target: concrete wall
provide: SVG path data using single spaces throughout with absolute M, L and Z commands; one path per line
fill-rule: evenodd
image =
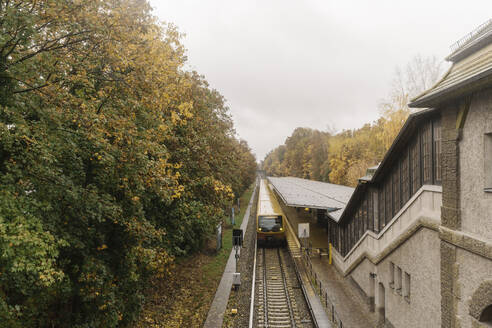
M 366 257 L 370 259 L 373 263 L 377 263 L 401 243 L 405 242 L 413 233 L 423 225 L 437 230 L 440 220 L 440 210 L 442 202 L 441 186 L 423 185 L 412 197 L 378 235 L 371 231 L 367 231 L 351 250 L 343 258 L 335 249 L 333 259 L 338 270 L 344 274 L 348 273 Z
M 439 268 L 440 254 L 438 232 L 425 228 L 421 228 L 383 260 L 375 265 L 366 259 L 363 261 L 351 272 L 351 276 L 368 296 L 371 294 L 371 283 L 370 272 L 376 273 L 376 285 L 380 282 L 385 286 L 385 316 L 394 327 L 440 327 L 440 272 Z M 402 269 L 402 284 L 405 276 L 405 272 L 410 274 L 410 298 L 404 298 L 401 291 L 397 291 L 395 285 L 391 285 L 390 262 L 395 265 L 395 277 L 397 272 L 397 267 Z M 376 287 L 375 302 L 377 306 L 380 296 Z
M 492 282 L 492 261 L 486 259 L 478 255 L 469 252 L 463 249 L 458 248 L 457 252 L 456 261 L 458 264 L 457 271 L 459 278 L 456 288 L 459 296 L 457 316 L 460 322 L 460 328 L 490 327 L 491 326 L 479 325 L 477 320 L 470 315 L 470 307 L 476 297 L 475 293 L 483 282 Z
M 454 287 L 457 300 L 456 320 L 461 328 L 474 327 L 487 327 L 477 321 L 470 313 L 475 298 L 483 297 L 476 294 L 482 284 L 492 282 L 492 258 L 490 249 L 492 248 L 492 194 L 484 191 L 486 176 L 486 167 L 492 164 L 485 161 L 486 155 L 484 147 L 485 134 L 492 133 L 492 89 L 488 89 L 473 96 L 463 129 L 459 146 L 460 176 L 461 195 L 460 199 L 461 221 L 461 235 L 471 241 L 456 249 L 455 275 L 457 278 L 454 283 Z M 488 302 L 492 302 L 489 298 Z
M 359 286 L 364 292 L 366 296 L 370 296 L 370 277 L 368 273 L 375 272 L 375 265 L 370 261 L 366 258 L 352 271 L 350 275 Z
M 441 190 L 439 186 L 429 186 L 425 185 L 414 195 L 378 235 L 368 231 L 347 255 L 343 257 L 335 250 L 333 256 L 334 262 L 338 270 L 345 275 L 349 274 L 368 298 L 374 295 L 375 310 L 379 311 L 378 307 L 381 297 L 379 293 L 379 282 L 384 286 L 385 296 L 385 315 L 388 321 L 395 327 L 437 327 L 441 325 L 440 308 L 440 242 L 438 229 L 440 221 L 440 210 L 442 202 Z M 404 281 L 405 272 L 410 274 L 410 299 L 404 299 L 402 290 L 398 293 L 394 287 L 390 285 L 390 262 L 394 263 L 396 273 L 399 266 L 402 271 L 402 285 Z M 376 273 L 375 281 L 371 278 L 370 273 Z
M 484 166 L 492 163 L 484 163 L 484 134 L 488 133 L 492 133 L 492 88 L 473 97 L 463 130 L 462 137 L 460 144 L 461 210 L 462 231 L 471 233 L 477 236 L 488 240 L 492 240 L 492 193 L 484 192 L 485 183 Z

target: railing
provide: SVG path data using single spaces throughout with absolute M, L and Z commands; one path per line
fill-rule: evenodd
M 420 223 L 433 221 L 435 226 L 440 220 L 440 210 L 442 203 L 442 187 L 434 185 L 424 185 L 419 189 L 382 230 L 378 233 L 367 230 L 349 251 L 347 254 L 343 255 L 334 249 L 332 253 L 333 261 L 339 270 L 345 275 L 360 258 L 364 256 L 371 258 L 375 258 L 392 247 L 395 247 L 395 243 L 410 230 L 418 227 Z
M 452 45 L 450 47 L 452 52 L 454 52 L 466 44 L 472 39 L 479 36 L 480 35 L 485 33 L 490 30 L 491 32 L 492 30 L 492 19 L 490 19 L 485 22 L 463 37 Z
M 308 248 L 303 254 L 302 258 L 303 258 L 305 268 L 314 291 L 318 295 L 321 302 L 331 322 L 338 328 L 343 328 L 343 324 L 336 310 L 333 302 L 330 298 L 327 290 L 319 279 L 317 273 L 313 269 L 312 263 L 310 257 Z

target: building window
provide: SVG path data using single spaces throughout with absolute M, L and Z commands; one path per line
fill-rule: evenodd
M 489 133 L 484 135 L 484 173 L 485 181 L 484 190 L 487 192 L 492 192 L 492 133 Z
M 482 311 L 482 312 L 480 316 L 479 322 L 487 323 L 490 326 L 492 326 L 492 304 L 488 306 Z
M 424 184 L 431 183 L 432 165 L 432 161 L 431 163 L 432 158 L 431 139 L 431 124 L 426 124 L 423 129 L 422 134 L 422 141 L 423 163 L 423 180 Z
M 434 153 L 434 176 L 435 182 L 439 182 L 442 180 L 441 175 L 441 122 L 440 120 L 436 120 L 433 124 L 433 131 Z
M 395 286 L 397 293 L 399 293 L 401 296 L 402 286 L 402 269 L 399 267 L 397 267 L 396 274 L 396 279 Z
M 402 203 L 404 204 L 409 200 L 410 196 L 409 169 L 409 159 L 408 152 L 407 149 L 404 153 L 403 158 L 401 164 L 401 174 L 402 196 Z
M 397 163 L 394 170 L 392 175 L 393 189 L 393 209 L 392 216 L 396 215 L 400 208 L 400 174 L 399 163 Z
M 360 239 L 360 233 L 362 224 L 360 214 L 360 204 L 359 204 L 355 214 L 356 220 L 355 230 L 356 242 Z
M 370 192 L 368 189 L 364 195 L 364 199 L 362 205 L 362 217 L 364 221 L 364 226 L 363 233 L 365 233 L 365 231 L 369 229 L 368 210 L 368 196 L 370 193 Z
M 379 204 L 378 219 L 378 230 L 380 231 L 384 228 L 385 224 L 385 192 L 383 187 L 381 186 L 378 193 L 379 195 L 378 206 Z
M 367 208 L 368 226 L 368 230 L 374 231 L 375 230 L 374 213 L 374 205 L 373 203 L 374 193 L 372 190 L 368 193 L 367 200 Z
M 392 190 L 391 177 L 390 175 L 385 183 L 385 223 L 388 224 L 391 220 L 393 216 L 392 213 Z
M 354 244 L 359 240 L 360 236 L 361 225 L 360 218 L 360 203 L 358 208 L 355 214 L 355 228 L 354 226 L 355 232 L 355 240 Z
M 390 280 L 389 284 L 390 288 L 394 288 L 395 276 L 395 266 L 393 262 L 390 262 Z
M 403 295 L 405 299 L 405 300 L 410 301 L 410 274 L 406 272 L 405 272 L 403 290 Z
M 354 246 L 355 242 L 355 232 L 354 228 L 355 226 L 353 218 L 350 224 L 350 236 L 351 240 L 349 246 L 349 250 Z
M 411 165 L 412 187 L 412 193 L 415 193 L 420 187 L 420 147 L 419 149 L 418 135 L 416 139 L 411 146 Z
M 363 210 L 362 208 L 363 204 L 359 204 L 358 216 L 359 224 L 359 234 L 358 239 L 360 239 L 361 238 L 365 231 L 365 220 L 363 214 Z

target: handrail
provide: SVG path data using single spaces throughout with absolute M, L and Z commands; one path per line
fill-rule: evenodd
M 490 19 L 480 25 L 471 32 L 467 34 L 456 42 L 450 46 L 452 52 L 456 51 L 460 48 L 465 45 L 472 39 L 480 35 L 489 30 L 492 30 L 492 19 Z

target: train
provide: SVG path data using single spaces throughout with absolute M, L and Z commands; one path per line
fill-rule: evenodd
M 286 243 L 286 230 L 287 226 L 286 222 L 286 218 L 267 180 L 261 178 L 260 183 L 257 208 L 256 225 L 257 240 L 259 247 L 280 246 L 284 246 Z

